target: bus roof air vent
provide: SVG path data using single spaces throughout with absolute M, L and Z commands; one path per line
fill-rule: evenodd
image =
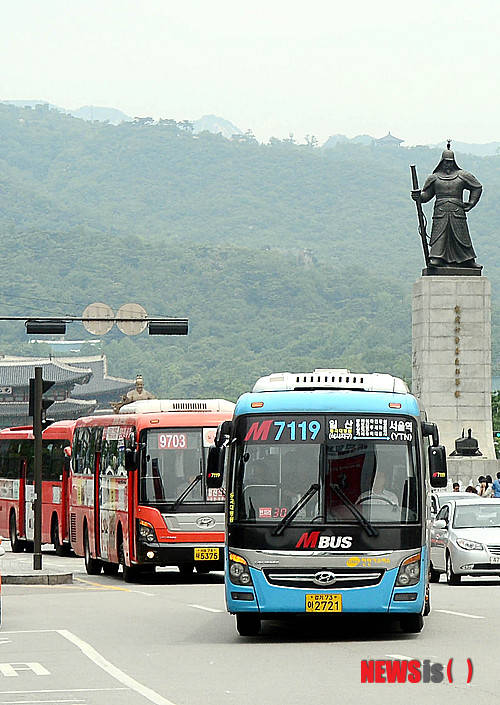
M 183 400 L 156 399 L 152 400 L 140 400 L 123 406 L 120 410 L 119 414 L 144 413 L 181 412 L 211 412 L 232 413 L 235 405 L 231 402 L 223 399 L 199 399 Z
M 401 379 L 388 374 L 374 373 L 353 373 L 346 369 L 317 369 L 312 373 L 278 373 L 260 378 L 254 386 L 253 392 L 288 391 L 300 391 L 324 389 L 351 390 L 408 394 L 409 390 L 405 382 Z

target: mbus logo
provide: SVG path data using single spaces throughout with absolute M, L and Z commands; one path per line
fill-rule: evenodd
M 337 548 L 342 548 L 346 549 L 351 547 L 353 538 L 350 536 L 343 536 L 321 535 L 320 531 L 303 533 L 296 544 L 296 548 L 316 548 L 320 549 Z
M 254 422 L 250 427 L 244 439 L 245 442 L 251 440 L 257 441 L 260 440 L 265 441 L 268 439 L 271 426 L 273 420 L 268 420 L 261 422 Z
M 453 676 L 452 671 L 453 661 L 451 657 L 446 664 L 446 670 L 444 664 L 439 662 L 432 662 L 427 659 L 421 661 L 416 659 L 408 660 L 367 660 L 361 661 L 361 683 L 442 683 L 446 677 L 449 683 L 453 683 Z M 466 661 L 467 665 L 467 685 L 471 682 L 473 674 L 473 663 L 469 657 Z

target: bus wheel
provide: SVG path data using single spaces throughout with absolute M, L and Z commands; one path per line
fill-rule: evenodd
M 54 546 L 55 552 L 57 556 L 64 556 L 66 552 L 65 547 L 60 541 L 59 536 L 59 530 L 58 521 L 57 517 L 55 517 L 52 524 L 52 530 L 51 534 L 52 542 Z
M 193 572 L 194 568 L 194 565 L 189 563 L 185 563 L 187 564 L 181 564 L 178 566 L 179 570 L 181 576 L 187 578 L 191 576 Z
M 16 553 L 23 552 L 25 547 L 24 542 L 17 538 L 17 533 L 16 520 L 15 513 L 12 511 L 10 515 L 9 524 L 9 535 L 11 546 L 12 552 Z
M 123 543 L 123 537 L 121 533 L 121 526 L 119 529 L 118 550 L 118 554 L 119 564 L 121 564 L 123 569 L 123 580 L 128 583 L 137 582 L 139 578 L 140 574 L 140 568 L 136 566 L 127 566 L 125 560 L 124 548 Z
M 210 573 L 210 567 L 205 565 L 196 565 L 196 570 L 198 574 L 201 574 L 205 575 Z
M 418 633 L 422 630 L 424 623 L 424 617 L 420 614 L 408 614 L 400 617 L 400 624 L 401 630 L 405 633 Z
M 256 636 L 260 633 L 261 625 L 260 617 L 256 614 L 250 613 L 238 613 L 236 616 L 236 627 L 239 635 L 249 637 Z
M 102 567 L 103 573 L 106 575 L 111 576 L 115 576 L 118 574 L 119 568 L 119 564 L 106 562 L 103 562 Z
M 87 574 L 92 575 L 99 575 L 101 572 L 102 564 L 100 560 L 91 557 L 87 527 L 85 525 L 84 534 L 84 549 L 85 565 Z

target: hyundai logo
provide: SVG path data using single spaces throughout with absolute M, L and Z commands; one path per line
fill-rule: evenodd
M 334 584 L 337 580 L 336 576 L 333 572 L 329 571 L 320 571 L 315 574 L 313 578 L 314 583 L 320 586 L 329 586 Z
M 215 519 L 209 516 L 201 516 L 203 517 L 199 517 L 196 521 L 197 526 L 201 528 L 212 528 L 216 523 Z

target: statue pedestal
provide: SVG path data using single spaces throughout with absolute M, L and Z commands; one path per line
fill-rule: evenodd
M 428 419 L 438 424 L 441 443 L 446 446 L 447 456 L 455 450 L 455 440 L 471 428 L 473 437 L 477 439 L 482 456 L 454 457 L 449 459 L 450 477 L 468 483 L 471 475 L 476 482 L 478 474 L 486 474 L 480 469 L 488 467 L 487 474 L 498 468 L 493 442 L 491 408 L 491 287 L 488 278 L 477 276 L 427 276 L 420 277 L 414 284 L 412 314 L 413 361 L 412 366 L 412 390 L 427 411 Z M 464 477 L 452 477 L 463 465 Z M 477 471 L 471 472 L 471 467 L 477 467 Z

